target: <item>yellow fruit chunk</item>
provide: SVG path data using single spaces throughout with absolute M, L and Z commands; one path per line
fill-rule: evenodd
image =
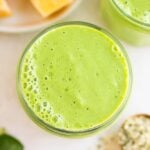
M 73 0 L 31 0 L 31 1 L 33 5 L 43 17 L 47 17 L 52 14 L 64 7 L 70 4 Z
M 6 17 L 11 15 L 11 11 L 6 1 L 4 0 L 0 0 L 0 17 Z

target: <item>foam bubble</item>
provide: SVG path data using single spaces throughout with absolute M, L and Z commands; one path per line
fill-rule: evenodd
M 46 80 L 48 80 L 48 77 L 46 76 L 43 78 Z
M 112 51 L 117 52 L 118 52 L 118 47 L 116 45 L 112 45 Z
M 67 79 L 70 81 L 73 79 L 70 77 Z
M 99 75 L 99 73 L 97 71 L 96 74 L 97 78 Z
M 57 116 L 53 116 L 52 119 L 52 120 L 55 124 L 58 120 L 58 117 Z
M 29 69 L 27 65 L 24 66 L 24 70 L 26 73 Z
M 43 106 L 45 107 L 49 105 L 48 104 L 45 100 L 45 102 L 43 102 Z
M 27 78 L 27 74 L 25 72 L 23 76 L 25 77 L 23 78 Z
M 23 86 L 25 89 L 27 87 L 27 83 L 24 83 Z
M 65 88 L 65 92 L 68 92 L 69 90 L 69 88 Z
M 31 92 L 33 88 L 32 85 L 30 85 L 27 90 L 30 92 L 30 90 Z

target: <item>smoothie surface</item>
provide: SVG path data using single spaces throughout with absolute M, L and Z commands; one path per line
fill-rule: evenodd
M 124 14 L 128 15 L 138 21 L 142 23 L 145 23 L 150 25 L 150 0 L 114 0 L 114 1 Z
M 59 129 L 62 129 L 72 131 L 78 131 L 85 130 L 96 127 L 109 119 L 118 109 L 123 102 L 127 92 L 129 81 L 129 74 L 128 65 L 125 56 L 117 45 L 104 32 L 88 26 L 70 24 L 72 25 L 64 25 L 48 31 L 36 40 L 24 54 L 20 67 L 19 75 L 21 87 L 21 91 L 25 102 L 35 115 L 41 120 L 49 125 Z

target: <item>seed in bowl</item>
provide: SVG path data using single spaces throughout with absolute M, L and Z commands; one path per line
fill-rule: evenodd
M 121 146 L 123 150 L 150 150 L 150 116 L 142 115 L 136 115 L 138 116 L 131 117 L 125 121 L 125 122 L 120 130 L 119 129 L 118 136 L 118 141 Z

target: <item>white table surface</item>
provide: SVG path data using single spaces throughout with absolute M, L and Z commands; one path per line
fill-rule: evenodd
M 20 56 L 24 48 L 27 44 L 39 31 L 32 33 L 16 34 L 8 34 L 0 33 L 0 127 L 5 127 L 9 133 L 17 137 L 22 141 L 25 146 L 25 150 L 89 150 L 97 140 L 101 134 L 96 135 L 91 137 L 80 139 L 69 139 L 56 136 L 47 132 L 40 128 L 35 124 L 31 121 L 22 108 L 19 102 L 16 91 L 16 84 L 15 86 L 16 78 L 16 67 Z M 126 117 L 136 113 L 150 113 L 150 47 L 140 48 L 132 47 L 124 44 L 131 60 L 132 67 L 133 71 L 133 88 L 129 103 L 124 111 L 119 118 L 118 122 L 106 131 L 110 132 L 114 131 Z M 87 21 L 101 26 L 101 22 L 99 18 L 99 0 L 84 0 L 78 8 L 63 21 L 78 20 Z

